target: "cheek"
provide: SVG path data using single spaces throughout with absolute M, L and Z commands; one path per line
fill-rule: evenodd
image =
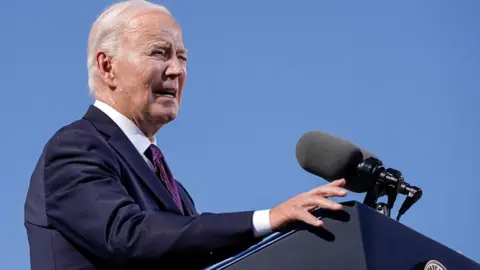
M 141 93 L 141 95 L 148 99 L 151 99 L 152 89 L 157 82 L 161 81 L 161 76 L 159 76 L 158 68 L 154 65 L 148 62 L 144 62 L 143 65 L 137 65 L 135 70 L 134 75 L 131 79 L 135 81 L 134 87 L 137 92 Z
M 154 67 L 153 63 L 144 57 L 133 54 L 128 56 L 128 65 L 129 77 L 132 82 L 132 85 L 137 87 L 140 86 L 144 86 L 149 80 L 151 76 L 151 71 Z
M 130 57 L 128 60 L 117 64 L 117 73 L 116 75 L 120 84 L 119 86 L 125 90 L 130 92 L 137 88 L 140 83 L 142 79 L 143 67 L 135 63 Z
M 152 84 L 151 75 L 152 72 L 147 68 L 143 66 L 133 65 L 130 68 L 129 73 L 124 76 L 123 80 L 129 80 L 125 82 L 127 86 L 125 90 L 128 94 L 128 98 L 132 104 L 136 104 L 135 107 L 140 107 L 144 108 L 149 104 L 153 102 L 153 100 L 151 88 Z
M 184 74 L 185 75 L 180 76 L 179 79 L 178 83 L 179 83 L 180 94 L 179 97 L 179 101 L 181 101 L 181 99 L 185 85 L 186 85 L 187 76 L 186 75 L 186 70 Z
M 187 69 L 185 66 L 183 69 L 183 73 L 179 78 L 179 84 L 180 84 L 179 86 L 182 90 L 184 86 L 185 86 L 187 78 Z

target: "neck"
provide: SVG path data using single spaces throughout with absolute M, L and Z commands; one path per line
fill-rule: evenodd
M 95 99 L 104 103 L 108 105 L 127 118 L 135 124 L 153 144 L 154 140 L 154 136 L 160 129 L 164 125 L 154 124 L 150 123 L 146 117 L 142 118 L 143 117 L 135 117 L 133 113 L 129 110 L 121 109 L 125 106 L 121 106 L 112 98 L 107 97 L 97 92 L 94 97 Z
M 155 134 L 159 131 L 162 126 L 158 126 L 150 124 L 145 121 L 135 121 L 135 119 L 128 118 L 133 122 L 134 122 L 137 127 L 142 131 L 149 140 L 153 143 Z

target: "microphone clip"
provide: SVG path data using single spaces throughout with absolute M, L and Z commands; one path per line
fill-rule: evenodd
M 401 172 L 391 168 L 385 169 L 382 162 L 374 157 L 370 157 L 359 164 L 357 168 L 358 174 L 364 181 L 371 183 L 364 200 L 364 204 L 389 217 L 392 209 L 399 194 L 403 194 L 407 196 L 399 211 L 397 218 L 397 220 L 415 203 L 422 197 L 422 191 L 420 188 L 412 186 L 405 182 L 404 178 Z M 378 202 L 378 198 L 385 195 L 387 196 L 387 203 Z
M 406 198 L 404 202 L 399 210 L 396 220 L 399 221 L 402 215 L 404 215 L 409 208 L 414 204 L 422 197 L 423 193 L 422 189 L 419 188 L 415 186 L 410 186 L 407 184 L 402 187 L 402 189 L 404 189 L 407 194 Z

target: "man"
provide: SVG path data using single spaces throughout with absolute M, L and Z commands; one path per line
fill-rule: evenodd
M 326 198 L 333 196 L 346 196 L 342 179 L 299 195 L 269 210 L 216 214 L 196 212 L 193 200 L 182 185 L 174 179 L 153 135 L 177 116 L 186 80 L 187 53 L 182 40 L 181 27 L 164 7 L 141 1 L 119 2 L 106 10 L 95 22 L 91 30 L 88 45 L 88 64 L 89 86 L 96 101 L 81 119 L 59 130 L 47 143 L 32 176 L 25 206 L 25 221 L 30 247 L 31 269 L 159 269 L 163 268 L 186 269 L 197 269 L 227 258 L 257 242 L 264 236 L 299 221 L 316 226 L 323 224 L 309 212 L 318 207 L 340 210 L 342 206 Z

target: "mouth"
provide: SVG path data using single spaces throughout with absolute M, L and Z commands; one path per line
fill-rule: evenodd
M 173 88 L 171 89 L 162 89 L 154 92 L 154 94 L 158 97 L 176 98 L 178 93 L 177 89 L 173 89 Z

